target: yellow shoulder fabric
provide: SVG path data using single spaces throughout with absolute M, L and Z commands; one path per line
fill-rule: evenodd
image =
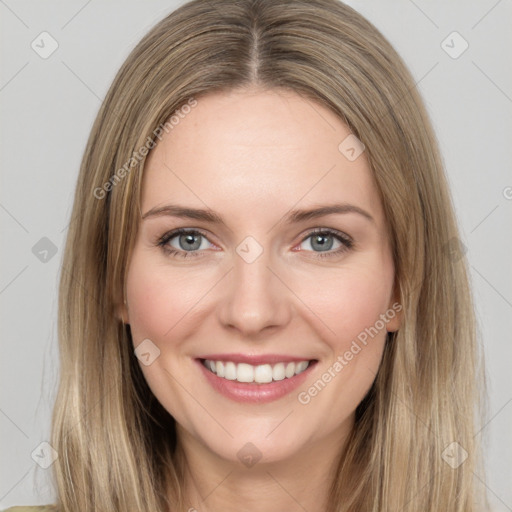
M 53 505 L 46 505 L 44 506 L 17 506 L 11 507 L 1 512 L 54 512 L 58 509 Z

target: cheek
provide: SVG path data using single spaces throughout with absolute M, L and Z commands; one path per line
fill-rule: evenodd
M 341 349 L 348 343 L 366 329 L 376 324 L 382 314 L 385 314 L 389 306 L 392 289 L 392 273 L 373 272 L 353 269 L 346 270 L 321 281 L 311 282 L 302 292 L 304 297 L 308 297 L 307 304 L 323 323 L 329 328 L 331 345 L 335 345 Z M 382 322 L 379 322 L 376 327 L 382 329 Z
M 353 413 L 370 388 L 379 368 L 385 344 L 387 329 L 382 317 L 392 319 L 395 313 L 389 309 L 389 302 L 392 291 L 392 272 L 388 275 L 378 272 L 360 272 L 352 269 L 343 275 L 339 275 L 337 279 L 326 280 L 323 293 L 310 291 L 311 302 L 307 304 L 321 316 L 320 321 L 329 327 L 328 335 L 321 338 L 329 347 L 330 354 L 324 359 L 316 372 L 299 391 L 297 398 L 299 403 L 305 406 L 311 417 L 325 417 L 325 411 L 329 411 L 328 418 L 322 428 L 329 430 L 341 424 Z
M 147 258 L 144 262 L 143 256 L 135 255 L 132 261 L 127 278 L 128 317 L 133 338 L 135 344 L 146 338 L 157 340 L 162 340 L 172 333 L 174 334 L 174 329 L 200 299 L 208 289 L 205 283 L 204 274 L 202 279 L 189 272 L 181 272 L 151 263 Z
M 178 303 L 169 302 L 172 295 L 169 291 L 160 281 L 155 275 L 140 267 L 134 266 L 132 271 L 129 272 L 127 282 L 127 291 L 129 314 L 129 321 L 134 343 L 136 344 L 143 338 L 149 338 L 153 340 L 162 336 L 165 331 L 169 329 L 172 325 L 175 309 Z

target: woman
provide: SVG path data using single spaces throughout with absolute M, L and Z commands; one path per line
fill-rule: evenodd
M 473 419 L 480 385 L 473 313 L 465 265 L 440 156 L 425 108 L 402 61 L 376 28 L 350 8 L 335 0 L 196 0 L 184 5 L 155 26 L 128 57 L 113 83 L 93 127 L 81 167 L 62 270 L 60 296 L 61 379 L 53 418 L 52 445 L 59 454 L 53 467 L 60 511 L 305 510 L 312 511 L 483 511 L 485 500 L 473 486 L 473 473 L 480 463 Z

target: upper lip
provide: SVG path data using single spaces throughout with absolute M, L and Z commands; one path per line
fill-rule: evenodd
M 215 361 L 230 361 L 236 363 L 246 363 L 255 366 L 265 364 L 276 364 L 281 362 L 286 363 L 292 362 L 309 361 L 313 359 L 306 357 L 299 357 L 277 354 L 251 354 L 253 355 L 245 354 L 226 353 L 222 354 L 211 354 L 202 356 L 197 359 L 205 360 L 204 359 Z

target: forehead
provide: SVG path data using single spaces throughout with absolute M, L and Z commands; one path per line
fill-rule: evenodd
M 207 207 L 238 219 L 241 213 L 258 214 L 259 219 L 283 214 L 294 206 L 306 207 L 337 202 L 349 202 L 370 211 L 375 218 L 383 217 L 380 200 L 365 153 L 351 162 L 338 147 L 352 133 L 341 119 L 324 106 L 291 92 L 251 90 L 208 94 L 198 99 L 197 104 L 158 143 L 147 159 L 143 178 L 142 211 L 171 202 L 177 202 L 195 207 Z

